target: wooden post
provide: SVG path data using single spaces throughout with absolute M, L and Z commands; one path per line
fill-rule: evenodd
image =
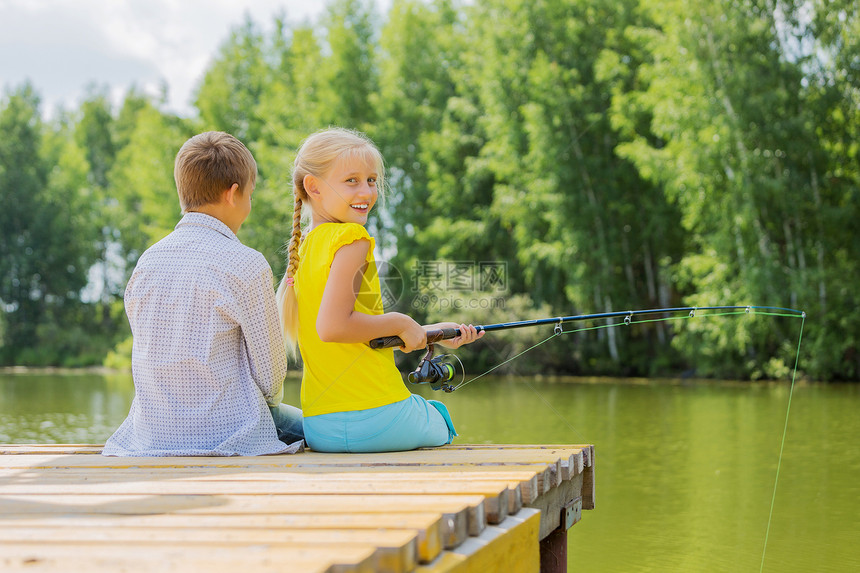
M 556 506 L 548 511 L 557 512 L 558 520 L 552 522 L 559 525 L 543 538 L 540 542 L 540 573 L 567 573 L 567 530 L 581 519 L 583 502 L 581 497 L 576 497 L 564 504 L 560 509 Z
M 545 538 L 540 543 L 540 569 L 541 573 L 567 573 L 567 529 L 563 526 L 554 530 Z

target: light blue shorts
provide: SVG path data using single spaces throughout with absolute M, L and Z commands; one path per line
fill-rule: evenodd
M 408 399 L 384 406 L 364 410 L 341 412 L 305 417 L 303 423 L 305 440 L 312 450 L 322 452 L 364 453 L 412 450 L 421 447 L 434 447 L 450 443 L 456 434 L 448 411 L 443 403 L 413 395 Z

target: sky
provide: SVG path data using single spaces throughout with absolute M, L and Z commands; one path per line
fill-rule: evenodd
M 29 80 L 41 97 L 43 114 L 50 117 L 58 106 L 74 109 L 82 101 L 89 85 L 108 86 L 112 101 L 118 103 L 132 84 L 149 94 L 160 94 L 164 83 L 168 88 L 167 111 L 190 116 L 193 93 L 212 59 L 233 28 L 241 25 L 246 15 L 265 30 L 269 30 L 275 15 L 284 14 L 290 23 L 317 22 L 325 4 L 322 0 L 0 0 L 0 87 L 4 92 Z M 376 0 L 377 7 L 390 5 L 390 0 Z

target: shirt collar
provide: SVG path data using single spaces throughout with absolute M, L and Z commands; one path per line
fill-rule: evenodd
M 194 226 L 199 226 L 211 229 L 221 234 L 230 239 L 235 240 L 240 242 L 238 238 L 226 224 L 216 218 L 206 214 L 198 212 L 187 212 L 177 224 L 175 230 L 185 225 Z

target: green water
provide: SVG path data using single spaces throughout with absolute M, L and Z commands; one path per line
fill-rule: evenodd
M 764 571 L 860 571 L 860 385 L 802 386 L 795 387 L 769 534 L 767 528 L 789 395 L 789 384 L 677 384 L 667 381 L 555 382 L 521 378 L 513 379 L 482 379 L 448 395 L 421 389 L 421 393 L 447 402 L 463 443 L 595 443 L 597 508 L 583 513 L 583 519 L 569 533 L 570 572 L 689 571 L 759 571 L 764 549 Z M 133 391 L 129 376 L 0 374 L 0 443 L 102 443 L 126 415 Z M 299 384 L 293 380 L 287 385 L 286 402 L 297 403 Z

